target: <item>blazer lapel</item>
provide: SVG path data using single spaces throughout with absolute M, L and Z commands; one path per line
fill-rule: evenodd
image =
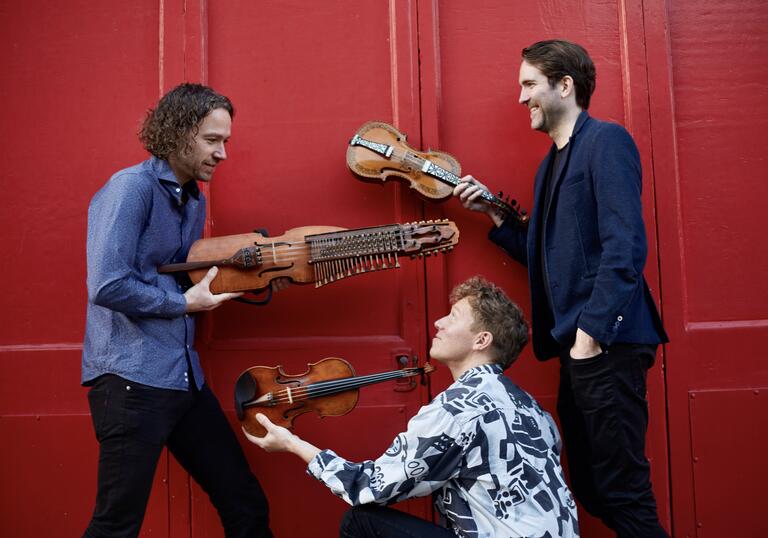
M 577 136 L 586 122 L 589 118 L 588 112 L 585 110 L 580 113 L 568 143 L 564 150 L 566 152 L 561 159 L 562 164 L 561 169 L 553 179 L 554 183 L 552 186 L 552 195 L 546 208 L 543 217 L 542 223 L 545 224 L 551 208 L 553 201 L 556 197 L 559 186 L 563 179 L 567 170 L 576 140 Z M 553 144 L 546 162 L 553 162 L 555 153 L 557 152 L 557 147 Z

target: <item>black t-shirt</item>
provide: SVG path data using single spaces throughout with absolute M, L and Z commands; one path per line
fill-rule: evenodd
M 550 309 L 551 311 L 553 304 L 548 276 L 546 269 L 545 258 L 546 258 L 545 243 L 544 215 L 551 202 L 556 178 L 559 178 L 564 171 L 566 151 L 568 144 L 557 150 L 554 157 L 551 161 L 544 179 L 544 197 L 543 202 L 539 210 L 539 226 L 540 234 L 538 239 L 539 243 L 540 253 L 541 277 L 543 282 Z

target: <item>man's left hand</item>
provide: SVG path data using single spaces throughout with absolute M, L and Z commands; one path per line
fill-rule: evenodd
M 248 440 L 268 452 L 281 452 L 290 451 L 290 445 L 295 435 L 285 428 L 274 424 L 265 415 L 258 413 L 255 418 L 268 432 L 264 437 L 257 437 L 250 434 L 243 427 L 243 431 Z
M 308 463 L 320 452 L 320 449 L 309 443 L 303 440 L 285 428 L 274 424 L 264 414 L 258 413 L 255 418 L 267 431 L 267 434 L 261 438 L 250 435 L 243 427 L 243 431 L 248 440 L 260 447 L 268 452 L 289 452 L 293 453 Z

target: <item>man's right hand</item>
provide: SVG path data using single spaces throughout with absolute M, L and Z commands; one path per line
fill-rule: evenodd
M 209 311 L 216 308 L 226 301 L 242 296 L 242 292 L 214 294 L 210 292 L 210 283 L 214 279 L 218 272 L 218 268 L 214 266 L 207 273 L 200 281 L 188 290 L 184 295 L 187 304 L 185 312 Z
M 458 197 L 464 207 L 470 210 L 485 213 L 493 222 L 496 227 L 501 226 L 503 219 L 489 202 L 482 198 L 482 193 L 488 190 L 486 186 L 478 181 L 472 175 L 468 175 L 461 178 L 461 182 L 453 189 L 453 195 Z

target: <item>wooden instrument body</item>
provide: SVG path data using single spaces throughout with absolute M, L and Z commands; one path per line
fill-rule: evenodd
M 266 436 L 266 430 L 255 418 L 261 412 L 275 424 L 291 429 L 295 418 L 303 413 L 314 412 L 321 416 L 341 416 L 351 411 L 357 404 L 360 387 L 371 385 L 391 380 L 421 376 L 430 373 L 435 369 L 428 363 L 421 367 L 413 367 L 361 376 L 355 376 L 353 367 L 343 359 L 332 357 L 308 365 L 307 371 L 298 375 L 287 374 L 280 366 L 275 367 L 255 366 L 242 373 L 235 384 L 235 408 L 237 416 L 248 433 L 260 437 Z
M 347 150 L 347 163 L 350 169 L 363 180 L 374 182 L 384 182 L 390 178 L 405 182 L 420 195 L 431 200 L 442 201 L 452 197 L 453 187 L 423 172 L 420 167 L 419 160 L 427 160 L 460 177 L 462 168 L 456 158 L 447 153 L 439 151 L 420 152 L 408 145 L 406 135 L 387 123 L 373 121 L 363 125 L 357 134 L 366 140 L 394 148 L 393 158 L 388 158 L 360 145 L 350 145 Z
M 303 284 L 315 282 L 314 271 L 309 262 L 310 258 L 305 242 L 305 237 L 309 235 L 344 230 L 344 228 L 329 226 L 305 226 L 288 230 L 285 234 L 275 237 L 266 237 L 259 233 L 241 234 L 201 239 L 193 243 L 186 261 L 213 260 L 226 258 L 245 246 L 261 246 L 261 266 L 251 269 L 243 269 L 231 266 L 221 266 L 215 279 L 211 282 L 210 289 L 213 293 L 256 290 L 262 289 L 268 286 L 271 280 L 281 277 L 290 278 L 294 283 Z M 189 276 L 193 283 L 199 282 L 207 273 L 208 268 L 189 270 Z
M 288 400 L 272 407 L 268 406 L 249 407 L 245 409 L 241 422 L 248 433 L 260 437 L 266 436 L 266 431 L 255 418 L 256 413 L 262 413 L 275 424 L 291 429 L 295 418 L 303 413 L 314 412 L 321 416 L 340 416 L 348 413 L 356 406 L 359 396 L 359 388 L 336 393 L 330 397 L 306 399 L 300 397 L 302 387 L 317 383 L 354 377 L 355 373 L 351 364 L 341 358 L 329 357 L 315 363 L 310 363 L 304 373 L 296 375 L 287 374 L 281 366 L 272 367 L 256 366 L 248 369 L 240 377 L 247 376 L 255 383 L 256 390 L 254 396 L 258 397 L 270 393 L 275 393 L 290 388 L 292 393 L 296 395 L 293 402 Z
M 444 152 L 434 151 L 420 152 L 410 147 L 406 142 L 406 136 L 394 127 L 383 122 L 372 121 L 364 124 L 350 140 L 347 151 L 347 166 L 357 177 L 366 181 L 385 180 L 392 177 L 408 182 L 410 187 L 424 198 L 439 201 L 445 200 L 452 196 L 454 188 L 462 183 L 460 164 L 454 157 Z M 521 225 L 527 225 L 529 217 L 516 200 L 511 200 L 501 192 L 496 195 L 482 188 L 480 197 L 505 219 L 509 214 Z
M 162 273 L 187 271 L 193 283 L 199 282 L 211 267 L 218 266 L 219 272 L 210 284 L 210 290 L 215 293 L 258 290 L 267 287 L 272 279 L 283 277 L 300 284 L 314 283 L 317 288 L 357 274 L 400 267 L 399 256 L 428 256 L 434 253 L 451 251 L 458 242 L 459 231 L 454 222 L 444 220 L 403 223 L 352 229 L 329 226 L 306 226 L 293 229 L 278 237 L 266 237 L 261 233 L 242 234 L 201 239 L 192 245 L 186 262 L 159 266 L 158 271 Z

